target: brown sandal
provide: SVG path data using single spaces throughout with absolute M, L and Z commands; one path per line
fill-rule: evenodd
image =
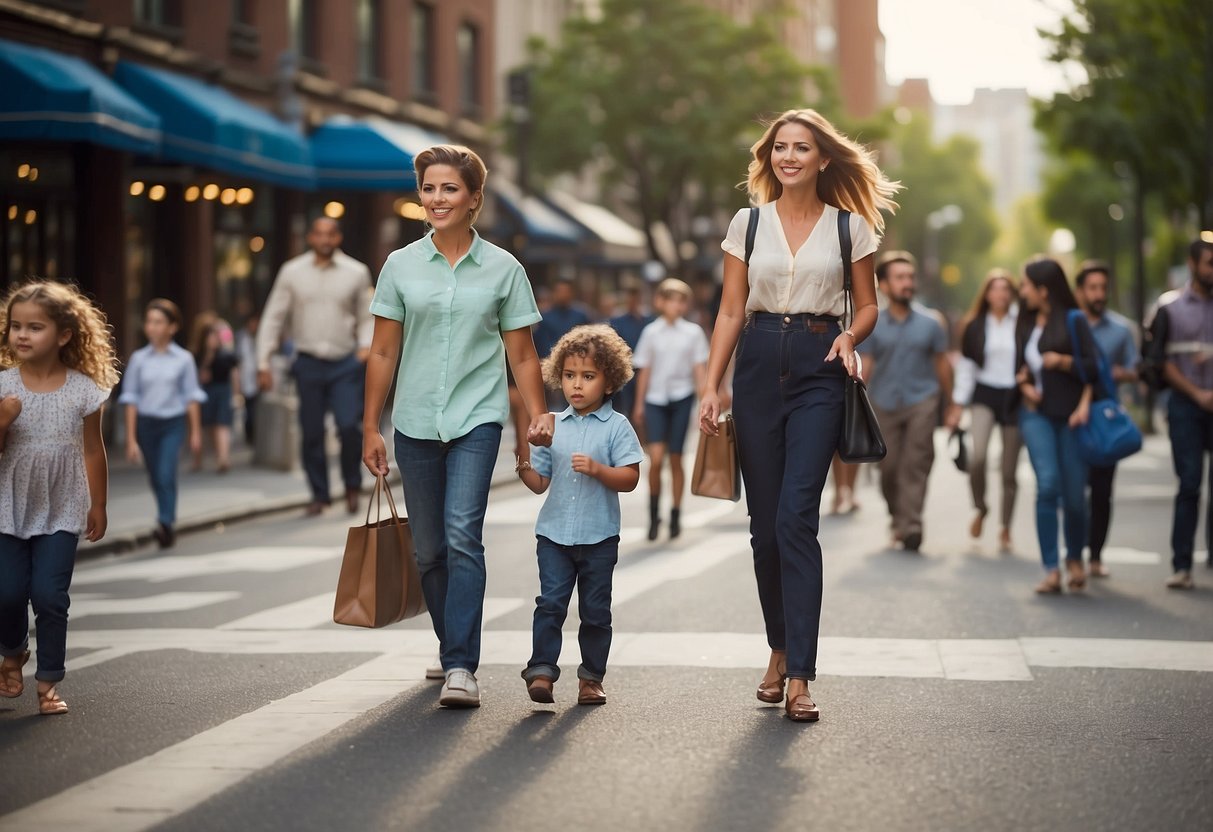
M 798 695 L 794 698 L 789 698 L 785 706 L 786 716 L 793 721 L 810 722 L 820 720 L 820 711 L 807 692 Z
M 1086 574 L 1081 561 L 1071 560 L 1067 560 L 1068 589 L 1072 592 L 1081 591 L 1086 586 Z
M 6 658 L 19 658 L 19 663 L 15 666 L 7 664 L 0 664 L 0 683 L 3 687 L 0 691 L 0 696 L 7 698 L 17 698 L 21 696 L 24 690 L 23 668 L 32 655 L 28 650 L 19 656 Z
M 764 678 L 760 683 L 757 689 L 756 696 L 760 701 L 770 704 L 778 704 L 784 701 L 784 689 L 787 677 L 786 672 L 786 658 L 782 661 L 778 661 L 774 668 L 778 674 L 778 679 L 774 681 L 768 681 Z M 772 659 L 776 658 L 773 651 Z M 767 667 L 769 673 L 771 668 Z
M 40 715 L 55 715 L 68 713 L 68 705 L 59 695 L 57 689 L 57 685 L 53 685 L 45 691 L 38 691 Z
M 1043 581 L 1035 587 L 1035 592 L 1039 594 L 1060 594 L 1062 590 L 1061 578 L 1059 570 L 1051 570 Z

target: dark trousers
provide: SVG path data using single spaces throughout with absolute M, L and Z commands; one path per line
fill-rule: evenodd
M 361 488 L 362 429 L 364 366 L 352 355 L 336 360 L 327 360 L 300 353 L 292 367 L 297 384 L 301 433 L 302 462 L 314 500 L 327 503 L 330 499 L 328 464 L 325 449 L 325 418 L 329 410 L 333 413 L 341 445 L 340 462 L 343 481 L 347 491 Z
M 0 533 L 0 656 L 20 656 L 29 646 L 28 606 L 33 606 L 37 635 L 37 681 L 56 682 L 64 679 L 69 594 L 78 540 L 78 535 L 63 531 L 47 535 L 39 535 L 24 539 Z
M 138 415 L 136 423 L 136 437 L 139 448 L 143 456 L 157 504 L 159 523 L 170 526 L 175 522 L 177 509 L 177 480 L 180 452 L 186 436 L 186 416 L 163 418 Z
M 1112 515 L 1112 506 L 1113 486 L 1116 469 L 1115 464 L 1107 467 L 1099 466 L 1090 466 L 1088 474 L 1089 496 L 1088 527 L 1088 537 L 1089 559 L 1093 562 L 1099 562 L 1107 537 Z
M 803 315 L 785 316 L 756 312 L 744 328 L 738 344 L 734 382 L 734 412 L 748 508 L 758 590 L 770 648 L 787 651 L 788 677 L 815 680 L 822 593 L 822 552 L 818 539 L 821 495 L 840 436 L 843 410 L 843 369 L 840 361 L 823 362 L 838 332 L 837 320 Z
M 522 676 L 529 681 L 537 676 L 546 676 L 556 681 L 560 674 L 558 663 L 562 644 L 562 630 L 574 588 L 578 591 L 580 623 L 578 638 L 582 657 L 577 678 L 601 682 L 604 678 L 612 637 L 611 597 L 613 571 L 618 559 L 619 536 L 614 536 L 594 544 L 582 545 L 560 545 L 543 536 L 537 535 L 537 553 L 541 590 L 537 598 L 533 622 L 533 653 Z
M 1171 543 L 1173 555 L 1172 565 L 1175 571 L 1192 569 L 1195 536 L 1200 512 L 1200 498 L 1205 456 L 1213 451 L 1213 414 L 1200 408 L 1195 402 L 1176 390 L 1171 390 L 1168 406 L 1168 421 L 1174 469 L 1179 481 L 1179 488 L 1175 499 Z M 1205 533 L 1207 550 L 1213 558 L 1213 499 L 1206 506 Z M 1213 479 L 1213 468 L 1209 474 Z
M 246 443 L 251 449 L 255 440 L 255 423 L 258 394 L 244 394 L 244 432 Z

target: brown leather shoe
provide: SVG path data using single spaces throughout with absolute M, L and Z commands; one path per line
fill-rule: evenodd
M 598 705 L 605 704 L 607 699 L 601 682 L 594 681 L 590 680 L 580 679 L 579 684 L 578 705 Z
M 1035 592 L 1039 594 L 1060 594 L 1062 590 L 1060 571 L 1056 569 L 1052 569 L 1047 575 L 1043 581 L 1035 587 Z
M 305 507 L 305 517 L 315 517 L 320 515 L 324 512 L 328 505 L 326 502 L 314 500 Z
M 358 489 L 347 489 L 345 497 L 347 512 L 351 515 L 357 514 L 359 506 L 359 498 L 360 494 Z
M 794 721 L 806 722 L 817 721 L 820 717 L 820 711 L 807 692 L 788 699 L 785 705 L 785 710 L 787 717 Z
M 536 676 L 528 682 L 527 689 L 531 700 L 538 703 L 550 704 L 554 702 L 553 688 L 554 684 L 554 680 L 545 676 Z

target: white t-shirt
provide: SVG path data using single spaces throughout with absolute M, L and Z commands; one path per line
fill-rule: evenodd
M 708 361 L 709 345 L 703 330 L 697 325 L 680 317 L 671 325 L 663 316 L 644 327 L 633 357 L 634 367 L 651 369 L 645 397 L 645 402 L 656 405 L 666 405 L 695 394 L 694 366 Z
M 987 314 L 985 321 L 985 350 L 983 366 L 979 367 L 970 358 L 962 357 L 957 364 L 953 392 L 953 402 L 963 406 L 969 406 L 977 384 L 996 389 L 1012 389 L 1016 387 L 1016 330 L 1018 311 L 1014 305 L 1000 322 L 993 314 Z
M 1033 375 L 1035 386 L 1038 392 L 1043 394 L 1043 382 L 1042 378 L 1043 366 L 1043 358 L 1039 348 L 1039 344 L 1044 328 L 1038 324 L 1032 331 L 1025 345 L 1024 357 L 1027 365 Z
M 759 221 L 748 271 L 749 291 L 745 313 L 766 312 L 785 314 L 805 313 L 842 316 L 845 311 L 845 296 L 836 206 L 826 205 L 820 218 L 798 252 L 791 252 L 774 201 L 760 206 Z M 853 263 L 877 251 L 879 241 L 868 222 L 853 212 L 850 218 Z M 733 217 L 721 248 L 744 262 L 746 233 L 749 220 L 749 209 L 742 209 Z

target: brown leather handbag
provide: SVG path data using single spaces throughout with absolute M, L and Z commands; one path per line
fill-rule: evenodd
M 719 421 L 719 432 L 715 437 L 701 431 L 691 483 L 691 491 L 694 495 L 738 501 L 741 495 L 741 481 L 735 424 L 731 414 L 727 414 Z
M 335 597 L 334 618 L 335 623 L 361 627 L 377 628 L 418 615 L 426 610 L 413 542 L 407 519 L 399 517 L 390 489 L 383 476 L 379 476 L 368 506 L 366 524 L 349 529 Z M 386 495 L 391 517 L 381 520 L 382 497 Z M 370 522 L 371 504 L 375 505 L 376 521 Z

